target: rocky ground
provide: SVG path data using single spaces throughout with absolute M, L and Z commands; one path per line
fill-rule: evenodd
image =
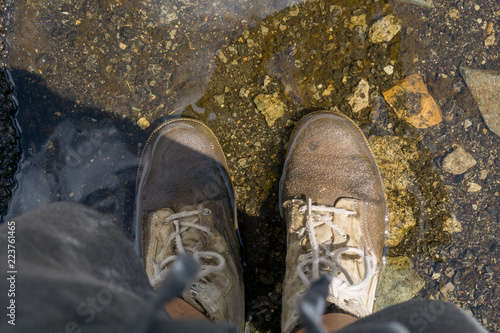
M 246 267 L 247 309 L 251 330 L 262 332 L 278 331 L 285 252 L 285 230 L 280 217 L 277 196 L 278 184 L 290 132 L 301 117 L 312 111 L 326 109 L 343 113 L 354 119 L 368 137 L 384 179 L 389 211 L 388 256 L 377 303 L 379 308 L 414 297 L 449 300 L 474 315 L 490 331 L 500 330 L 500 322 L 495 314 L 500 310 L 498 225 L 499 109 L 496 103 L 500 93 L 498 32 L 500 16 L 500 4 L 488 0 L 329 1 L 277 1 L 203 2 L 167 2 L 62 0 L 47 2 L 15 0 L 7 12 L 9 49 L 7 63 L 18 85 L 19 117 L 24 157 L 36 171 L 50 166 L 50 174 L 73 185 L 54 187 L 54 194 L 47 201 L 63 199 L 87 202 L 109 215 L 133 238 L 127 223 L 133 198 L 133 169 L 146 134 L 168 117 L 189 116 L 203 120 L 215 131 L 227 155 L 236 191 Z M 76 151 L 83 162 L 98 156 L 129 161 L 104 166 L 119 176 L 96 193 L 74 188 L 93 188 L 78 178 L 90 162 L 66 167 L 48 161 L 54 156 Z M 1 142 L 6 158 L 1 170 L 11 182 L 18 158 L 15 152 L 17 132 Z M 36 197 L 15 198 L 16 210 L 28 205 Z M 75 135 L 53 136 L 55 129 L 64 132 L 68 123 Z M 2 128 L 8 129 L 11 111 L 1 118 Z M 100 149 L 103 136 L 114 144 Z M 4 181 L 4 203 L 10 184 Z M 110 192 L 116 200 L 105 201 Z

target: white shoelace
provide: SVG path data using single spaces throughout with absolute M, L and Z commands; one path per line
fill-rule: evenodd
M 225 259 L 221 254 L 211 251 L 198 251 L 201 241 L 197 243 L 194 247 L 186 247 L 183 243 L 181 234 L 191 228 L 196 229 L 210 236 L 214 236 L 209 227 L 203 226 L 198 224 L 199 218 L 199 214 L 210 215 L 211 211 L 207 208 L 197 210 L 185 211 L 168 216 L 163 222 L 165 224 L 173 223 L 175 231 L 169 236 L 165 245 L 167 248 L 174 241 L 178 252 L 191 256 L 201 264 L 201 269 L 196 278 L 198 280 L 212 273 L 219 271 L 225 267 Z M 150 281 L 153 286 L 161 282 L 168 271 L 167 265 L 176 259 L 177 255 L 173 254 L 165 258 L 159 265 L 154 259 L 150 259 L 153 265 L 154 274 Z M 204 257 L 210 259 L 215 257 L 219 263 L 216 265 L 207 265 L 202 263 L 200 259 Z
M 324 206 L 312 205 L 312 200 L 308 199 L 308 204 L 299 208 L 299 212 L 303 213 L 307 212 L 306 226 L 298 230 L 297 233 L 301 238 L 307 230 L 311 247 L 311 253 L 307 256 L 312 258 L 302 261 L 297 267 L 297 273 L 302 282 L 306 287 L 310 287 L 311 281 L 307 277 L 304 271 L 305 266 L 310 264 L 312 267 L 312 281 L 317 280 L 320 276 L 320 264 L 327 266 L 331 269 L 332 282 L 330 284 L 328 297 L 344 302 L 356 300 L 361 296 L 366 293 L 376 272 L 376 262 L 368 253 L 367 249 L 362 250 L 354 247 L 342 247 L 331 253 L 325 245 L 318 243 L 314 228 L 325 224 L 339 233 L 343 239 L 347 237 L 344 230 L 339 226 L 333 223 L 333 214 L 337 214 L 346 217 L 357 213 L 346 209 Z M 349 273 L 340 262 L 340 256 L 345 253 L 356 254 L 363 257 L 365 270 L 363 279 L 359 283 L 355 283 Z M 313 214 L 315 212 L 327 212 L 332 214 L 325 215 Z M 361 304 L 358 304 L 368 315 L 369 311 Z M 347 281 L 341 278 L 338 273 L 339 271 L 344 275 Z M 320 248 L 324 251 L 324 255 L 320 256 Z

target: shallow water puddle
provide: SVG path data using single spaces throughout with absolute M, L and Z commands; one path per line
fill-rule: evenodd
M 8 217 L 61 199 L 86 203 L 108 215 L 132 238 L 130 223 L 135 187 L 135 172 L 141 147 L 149 132 L 168 117 L 191 116 L 205 121 L 215 131 L 228 157 L 237 195 L 240 225 L 245 246 L 247 307 L 251 330 L 261 332 L 278 331 L 285 250 L 285 230 L 278 211 L 277 188 L 289 134 L 298 120 L 311 111 L 326 109 L 346 114 L 358 123 L 370 141 L 384 178 L 390 211 L 388 245 L 390 280 L 405 275 L 407 297 L 434 298 L 451 301 L 474 314 L 489 330 L 497 330 L 500 324 L 495 314 L 500 308 L 496 258 L 500 257 L 498 221 L 499 139 L 495 132 L 495 110 L 475 92 L 482 82 L 496 82 L 495 74 L 480 71 L 499 68 L 498 26 L 499 4 L 487 1 L 363 1 L 359 0 L 279 1 L 103 1 L 63 0 L 47 2 L 15 0 L 8 11 L 9 66 L 15 82 L 23 159 L 20 165 Z M 378 295 L 381 307 L 397 301 L 388 291 Z M 471 73 L 467 83 L 462 73 Z

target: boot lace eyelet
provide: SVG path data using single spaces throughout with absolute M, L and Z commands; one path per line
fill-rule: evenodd
M 203 214 L 207 216 L 210 215 L 212 214 L 210 213 L 212 213 L 210 209 L 206 208 L 203 209 Z

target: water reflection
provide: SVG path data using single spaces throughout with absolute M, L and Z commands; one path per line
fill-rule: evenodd
M 165 1 L 108 0 L 89 2 L 84 0 L 39 2 L 23 0 L 16 0 L 9 14 L 11 18 L 8 22 L 10 46 L 9 57 L 9 67 L 24 69 L 42 76 L 54 92 L 64 97 L 111 112 L 129 116 L 133 119 L 144 117 L 151 122 L 162 116 L 179 116 L 189 104 L 195 111 L 202 112 L 196 105 L 196 101 L 203 95 L 204 89 L 213 71 L 216 51 L 247 28 L 269 15 L 302 1 L 295 0 L 263 1 L 181 1 L 177 2 Z
M 134 236 L 131 227 L 131 216 L 133 209 L 136 171 L 138 163 L 138 142 L 143 142 L 144 136 L 126 122 L 113 115 L 90 108 L 81 107 L 70 101 L 62 99 L 48 89 L 40 78 L 22 71 L 13 71 L 13 79 L 17 82 L 16 93 L 20 98 L 18 120 L 23 132 L 21 139 L 22 159 L 15 179 L 16 185 L 6 219 L 47 205 L 52 202 L 61 201 L 70 201 L 82 203 L 104 214 L 118 225 L 130 239 Z
M 289 47 L 285 50 L 275 54 L 266 62 L 266 69 L 269 74 L 279 79 L 283 84 L 285 89 L 285 93 L 289 95 L 297 106 L 303 106 L 303 97 L 298 85 L 297 81 L 294 76 L 298 69 L 295 63 L 296 60 L 294 56 L 295 50 L 291 47 Z

